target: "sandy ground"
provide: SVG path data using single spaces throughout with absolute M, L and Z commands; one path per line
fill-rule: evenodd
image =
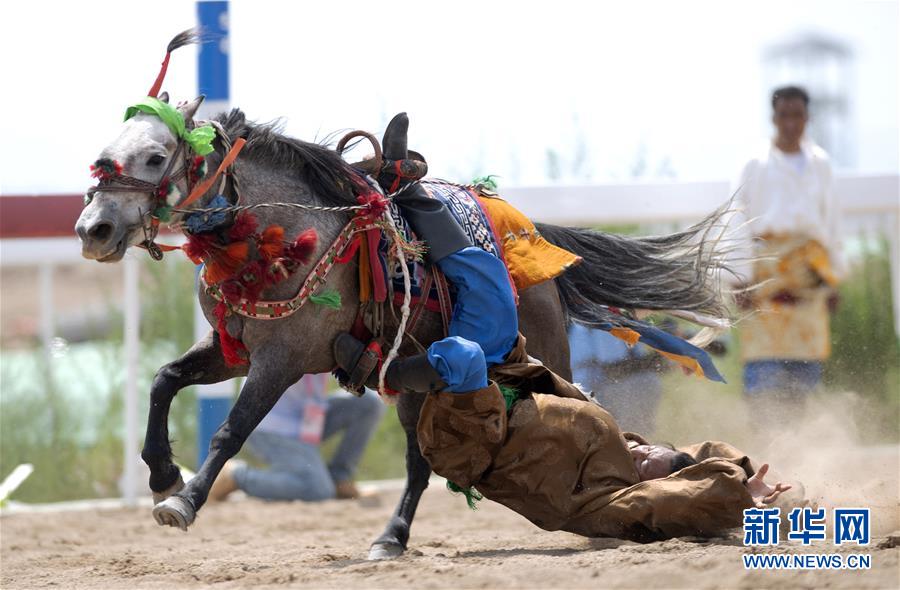
M 155 525 L 148 508 L 76 512 L 13 514 L 0 518 L 2 541 L 2 588 L 131 589 L 162 588 L 628 588 L 900 588 L 900 549 L 897 536 L 880 534 L 868 548 L 836 548 L 826 542 L 814 543 L 805 552 L 870 553 L 873 567 L 868 571 L 744 571 L 740 555 L 747 553 L 739 536 L 712 541 L 681 539 L 644 545 L 614 540 L 587 539 L 566 533 L 546 533 L 499 505 L 483 501 L 478 511 L 469 511 L 463 498 L 451 494 L 436 483 L 424 495 L 407 555 L 391 562 L 366 562 L 367 546 L 381 530 L 399 493 L 384 493 L 367 501 L 279 504 L 243 499 L 205 507 L 188 533 Z M 766 551 L 792 553 L 804 551 L 794 541 Z

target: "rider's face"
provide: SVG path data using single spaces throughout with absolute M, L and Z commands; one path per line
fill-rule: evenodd
M 672 472 L 672 465 L 676 452 L 663 446 L 638 444 L 632 440 L 628 447 L 641 481 L 666 477 Z

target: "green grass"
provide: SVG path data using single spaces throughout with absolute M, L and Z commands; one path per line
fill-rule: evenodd
M 890 271 L 889 244 L 885 238 L 869 239 L 864 242 L 865 254 L 852 265 L 848 278 L 840 285 L 840 305 L 832 319 L 833 349 L 831 357 L 826 365 L 825 380 L 830 389 L 856 391 L 874 408 L 882 408 L 867 418 L 872 421 L 862 431 L 866 433 L 884 433 L 895 441 L 900 437 L 900 349 L 900 341 L 895 332 Z

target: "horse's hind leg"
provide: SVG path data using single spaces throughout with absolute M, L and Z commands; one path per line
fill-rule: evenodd
M 369 560 L 392 559 L 402 554 L 406 549 L 412 521 L 422 494 L 427 487 L 431 472 L 431 468 L 420 452 L 416 434 L 416 427 L 421 406 L 425 398 L 424 394 L 402 394 L 398 404 L 398 415 L 407 436 L 407 450 L 406 454 L 407 482 L 402 496 L 395 512 L 381 536 L 370 547 Z
M 247 367 L 229 367 L 225 364 L 217 334 L 213 331 L 198 342 L 180 358 L 162 367 L 157 373 L 151 386 L 149 415 L 142 457 L 150 469 L 149 485 L 153 494 L 154 503 L 158 503 L 184 486 L 179 469 L 172 461 L 172 451 L 169 443 L 167 422 L 171 403 L 178 391 L 190 385 L 215 383 L 245 374 Z
M 302 369 L 291 359 L 292 349 L 280 343 L 267 346 L 265 350 L 256 350 L 252 355 L 247 379 L 238 398 L 225 421 L 211 439 L 209 454 L 197 473 L 183 488 L 154 507 L 153 514 L 158 524 L 178 527 L 185 531 L 194 520 L 197 512 L 206 501 L 210 488 L 227 460 L 231 458 L 239 451 L 246 439 L 271 409 L 285 390 L 302 377 Z

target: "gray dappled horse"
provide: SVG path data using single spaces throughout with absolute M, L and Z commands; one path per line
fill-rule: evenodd
M 263 321 L 231 316 L 226 330 L 243 341 L 248 351 L 249 364 L 227 367 L 215 329 L 178 359 L 160 368 L 151 386 L 149 415 L 142 457 L 151 470 L 149 482 L 156 504 L 153 513 L 159 524 L 187 528 L 205 502 L 212 482 L 289 385 L 305 374 L 331 371 L 335 364 L 331 345 L 338 333 L 349 330 L 359 311 L 357 263 L 335 265 L 328 278 L 329 287 L 338 291 L 344 304 L 338 309 L 308 305 L 284 319 Z M 704 239 L 719 220 L 715 215 L 692 229 L 669 236 L 639 239 L 541 224 L 537 226 L 546 239 L 583 257 L 584 262 L 557 279 L 520 292 L 519 327 L 528 340 L 528 352 L 565 378 L 571 378 L 566 330 L 568 318 L 591 324 L 608 319 L 610 305 L 627 310 L 682 310 L 724 318 L 722 304 L 708 273 L 719 263 L 711 240 Z M 242 205 L 275 202 L 336 206 L 355 205 L 358 174 L 332 149 L 283 136 L 274 126 L 250 123 L 238 109 L 215 117 L 219 130 L 214 152 L 206 156 L 210 171 L 216 169 L 227 149 L 222 133 L 232 142 L 241 137 L 248 141 L 224 187 L 224 194 L 233 204 L 237 179 Z M 207 459 L 186 486 L 173 460 L 166 423 L 170 405 L 178 391 L 189 385 L 214 383 L 246 375 L 246 381 L 230 413 L 213 437 Z M 76 225 L 85 257 L 103 262 L 120 261 L 129 247 L 145 243 L 155 196 L 139 190 L 125 190 L 113 183 L 91 193 L 91 197 Z M 170 170 L 185 195 L 187 187 L 175 156 L 180 142 L 160 119 L 143 112 L 126 121 L 121 134 L 99 156 L 123 164 L 123 175 L 156 186 Z M 419 452 L 415 429 L 424 394 L 400 395 L 397 412 L 407 436 L 407 485 L 393 517 L 371 548 L 370 558 L 399 556 L 407 546 L 411 522 L 432 470 Z M 291 237 L 313 226 L 320 237 L 311 260 L 319 258 L 348 220 L 351 213 L 273 208 L 256 210 L 261 227 L 278 222 Z M 286 280 L 263 292 L 263 299 L 288 299 L 296 293 L 313 263 L 309 262 Z M 440 316 L 427 311 L 412 334 L 424 346 L 443 337 Z M 198 297 L 207 320 L 215 327 L 214 301 L 202 288 Z M 179 107 L 189 126 L 203 97 Z M 203 207 L 217 191 L 211 189 L 194 207 Z M 407 342 L 400 353 L 409 354 L 417 351 Z

